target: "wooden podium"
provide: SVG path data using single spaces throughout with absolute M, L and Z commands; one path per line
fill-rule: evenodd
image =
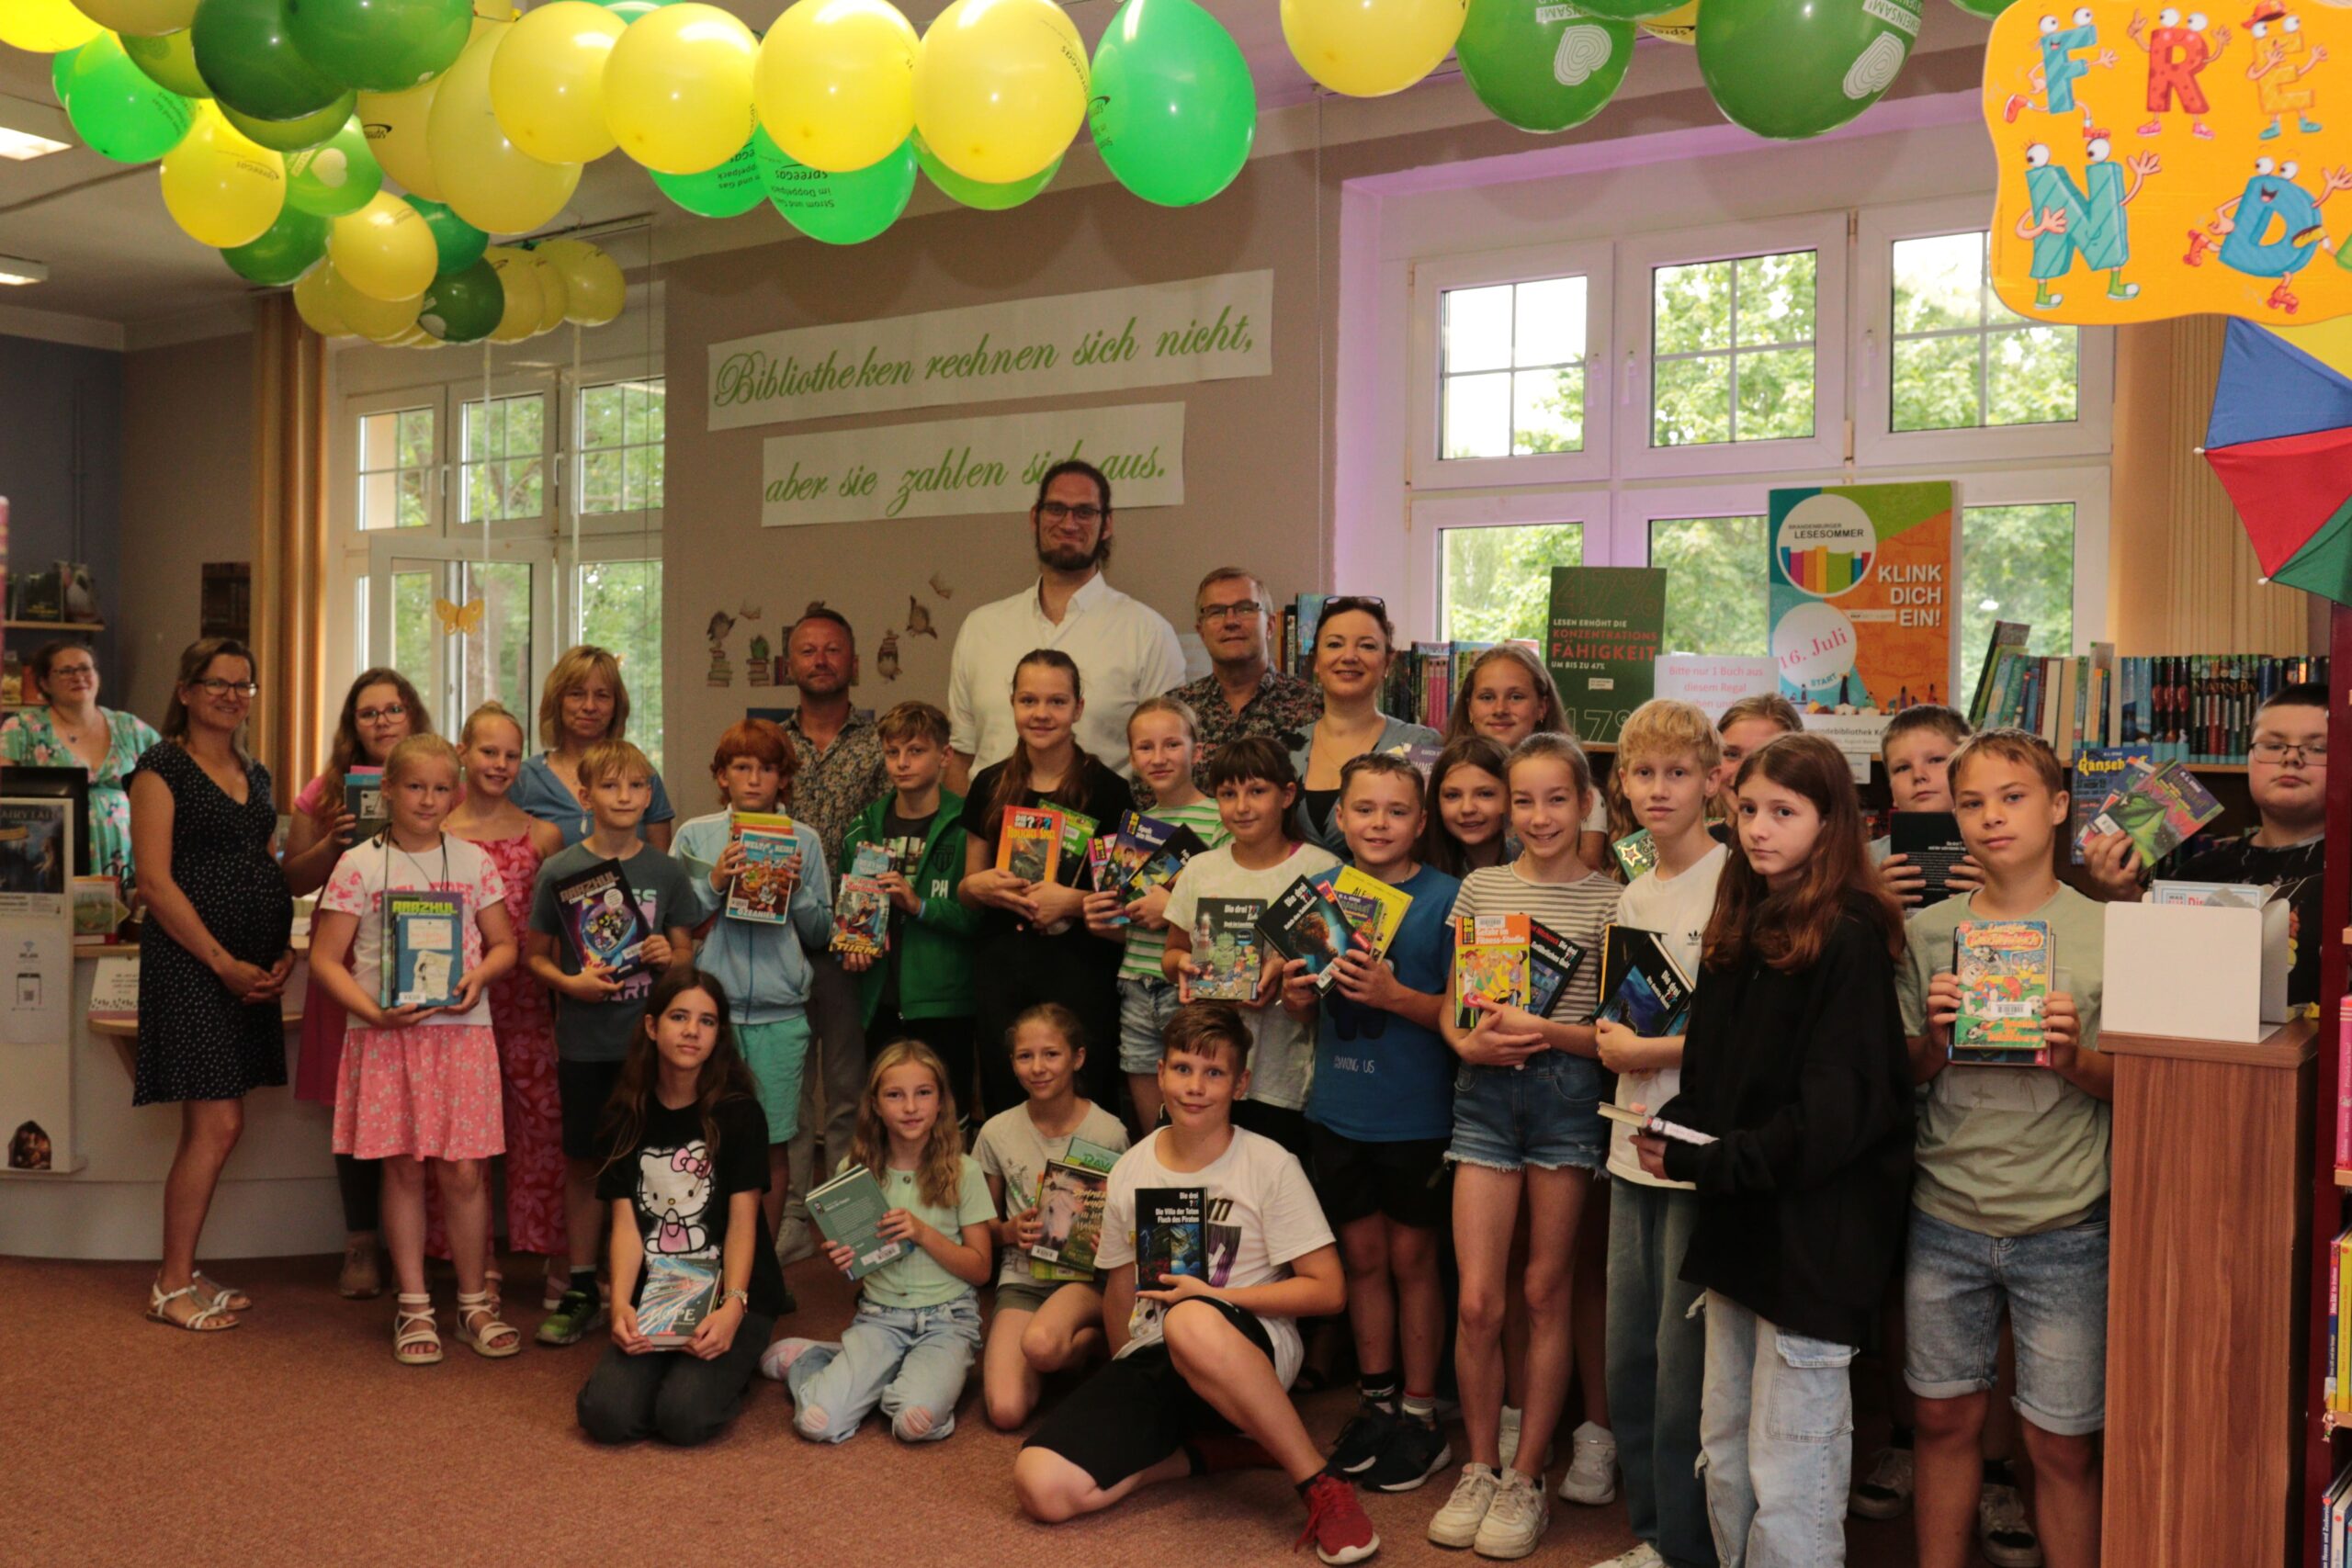
M 2316 1022 L 2290 1021 L 2256 1043 L 2101 1032 L 2099 1047 L 2114 1058 L 2111 1228 L 2103 1560 L 2132 1568 L 2276 1568 L 2290 1562 L 2298 1534 L 2306 1356 L 2300 1258 L 2307 1255 Z

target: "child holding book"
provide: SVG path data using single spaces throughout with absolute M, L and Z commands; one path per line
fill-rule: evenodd
M 1296 1486 L 1309 1516 L 1300 1545 L 1312 1541 L 1321 1562 L 1342 1565 L 1373 1556 L 1379 1544 L 1351 1483 L 1327 1466 L 1287 1393 L 1304 1358 L 1297 1319 L 1338 1313 L 1346 1299 L 1341 1268 L 1329 1228 L 1297 1159 L 1272 1141 L 1233 1124 L 1234 1105 L 1249 1087 L 1250 1027 L 1233 1004 L 1212 1001 L 1185 1005 L 1168 1026 L 1159 1076 L 1167 1122 L 1131 1148 L 1112 1172 L 1098 1262 L 1107 1270 L 1103 1324 L 1114 1358 L 1042 1422 L 1017 1456 L 1012 1483 L 1021 1508 L 1038 1522 L 1057 1523 L 1112 1506 L 1141 1486 L 1272 1460 Z
M 1893 809 L 1897 813 L 1951 813 L 1952 804 L 1946 773 L 1952 754 L 1972 732 L 1966 717 L 1949 706 L 1922 704 L 1901 710 L 1890 719 L 1882 736 L 1880 753 L 1888 776 Z M 1891 835 L 1870 841 L 1870 855 L 1894 896 L 1909 911 L 1924 902 L 1926 874 L 1904 854 L 1893 851 Z M 1949 896 L 1968 893 L 1982 886 L 1982 870 L 1971 857 L 1964 856 L 1948 873 Z
M 1606 1147 L 1598 1106 L 1604 1084 L 1591 1020 L 1598 998 L 1598 965 L 1588 957 L 1567 979 L 1545 1017 L 1468 988 L 1457 964 L 1455 998 L 1476 1020 L 1465 1029 L 1452 1010 L 1441 1020 L 1442 1034 L 1464 1064 L 1456 1080 L 1449 1160 L 1455 1166 L 1453 1218 L 1461 1276 L 1455 1360 L 1472 1461 L 1428 1530 L 1432 1542 L 1513 1559 L 1532 1552 L 1549 1519 L 1542 1471 L 1566 1389 L 1573 1356 L 1569 1298 L 1577 1229 Z M 1514 861 L 1468 874 L 1453 906 L 1453 917 L 1528 916 L 1589 954 L 1600 951 L 1603 927 L 1614 911 L 1619 886 L 1581 859 L 1577 847 L 1592 776 L 1581 747 L 1563 734 L 1537 734 L 1517 747 L 1507 763 L 1511 829 L 1522 848 Z M 1531 1322 L 1520 1442 L 1507 1466 L 1500 1454 L 1504 1393 L 1503 1325 L 1513 1233 L 1523 1195 L 1531 1214 L 1523 1286 Z
M 1007 1045 L 1028 1100 L 992 1117 L 981 1131 L 976 1153 L 999 1218 L 990 1225 L 1001 1258 L 983 1362 L 984 1398 L 990 1423 L 1004 1431 L 1018 1427 L 1035 1411 L 1043 1376 L 1078 1364 L 1102 1348 L 1102 1303 L 1098 1280 L 1045 1279 L 1031 1254 L 1044 1231 L 1038 1206 L 1047 1162 L 1065 1157 L 1074 1138 L 1117 1154 L 1129 1145 L 1125 1129 L 1117 1117 L 1079 1093 L 1077 1076 L 1087 1049 L 1076 1016 L 1055 1003 L 1030 1008 L 1016 1021 Z
M 680 1447 L 699 1444 L 721 1432 L 738 1410 L 786 1294 L 761 1201 L 769 1179 L 767 1121 L 752 1078 L 732 1040 L 729 997 L 709 973 L 671 970 L 653 989 L 603 1123 L 606 1152 L 596 1179 L 597 1197 L 611 1205 L 612 1341 L 575 1401 L 579 1424 L 598 1443 L 617 1444 L 651 1437 Z M 652 1296 L 651 1326 L 668 1336 L 689 1334 L 683 1346 L 656 1347 L 643 1316 Z M 681 1295 L 705 1298 L 698 1317 L 668 1304 Z
M 1689 1568 L 1715 1562 L 1702 1486 L 1693 1472 L 1700 1450 L 1701 1393 L 1705 1370 L 1706 1325 L 1690 1313 L 1700 1292 L 1678 1278 L 1699 1213 L 1690 1185 L 1652 1176 L 1642 1168 L 1627 1126 L 1613 1124 L 1607 1169 L 1612 1180 L 1607 1274 L 1607 1386 L 1630 1526 L 1641 1544 L 1598 1568 Z M 1702 942 L 1729 852 L 1707 831 L 1721 749 L 1717 733 L 1700 708 L 1661 698 L 1637 707 L 1622 728 L 1612 774 L 1638 828 L 1647 832 L 1657 859 L 1618 896 L 1614 924 L 1650 933 L 1687 978 L 1698 976 Z M 1643 1037 L 1620 1021 L 1595 1025 L 1600 1063 L 1616 1076 L 1615 1104 L 1662 1104 L 1679 1092 L 1684 1036 Z
M 1359 1373 L 1360 1406 L 1330 1452 L 1331 1468 L 1384 1493 L 1415 1490 L 1447 1464 L 1453 1453 L 1435 1419 L 1438 1378 L 1446 1326 L 1437 1248 L 1448 1195 L 1443 1160 L 1452 1128 L 1453 1055 L 1437 1029 L 1445 1006 L 1453 944 L 1449 918 L 1460 883 L 1415 859 L 1425 812 L 1420 773 L 1403 758 L 1370 753 L 1344 765 L 1337 815 L 1355 872 L 1409 899 L 1386 944 L 1385 956 L 1374 958 L 1370 932 L 1359 930 L 1320 1005 L 1303 974 L 1288 982 L 1301 1006 L 1317 1012 L 1317 1055 L 1307 1113 L 1311 1175 L 1324 1213 L 1338 1230 Z
M 1447 744 L 1430 767 L 1426 791 L 1427 818 L 1418 857 L 1421 863 L 1458 879 L 1481 867 L 1499 865 L 1509 859 L 1509 794 L 1505 782 L 1507 753 L 1496 741 L 1475 734 Z
M 628 741 L 605 740 L 590 745 L 578 760 L 578 795 L 592 821 L 587 837 L 547 860 L 541 869 L 525 944 L 525 964 L 553 995 L 563 1152 L 567 1159 L 566 1217 L 571 1277 L 556 1309 L 540 1322 L 535 1337 L 542 1346 L 572 1345 L 606 1321 L 596 1286 L 595 1267 L 604 1219 L 594 1186 L 603 1150 L 598 1128 L 661 971 L 690 966 L 696 897 L 688 876 L 667 854 L 650 848 L 638 832 L 652 795 L 653 766 Z M 632 909 L 644 934 L 633 961 L 618 968 L 583 953 L 579 922 L 605 919 L 626 927 Z
M 858 977 L 866 1039 L 919 1038 L 944 1064 L 959 1106 L 976 1104 L 974 940 L 982 927 L 981 916 L 955 897 L 967 857 L 963 796 L 942 788 L 949 738 L 948 717 L 933 704 L 912 700 L 894 705 L 876 725 L 892 792 L 866 805 L 845 835 L 843 854 L 854 861 L 861 845 L 880 846 L 889 863 L 877 878 L 890 901 L 888 951 L 878 958 L 861 951 L 842 953 L 842 967 Z
M 1194 1000 L 1194 986 L 1204 971 L 1194 953 L 1206 945 L 1196 924 L 1203 899 L 1250 901 L 1269 909 L 1299 877 L 1316 877 L 1337 869 L 1338 858 L 1318 845 L 1300 842 L 1291 836 L 1299 782 L 1289 753 L 1270 737 L 1243 737 L 1222 746 L 1209 766 L 1209 781 L 1228 842 L 1193 858 L 1178 874 L 1166 907 L 1167 931 L 1161 968 L 1183 1004 Z M 1283 1004 L 1282 956 L 1257 939 L 1261 976 L 1253 995 L 1237 1000 L 1250 1030 L 1250 1084 L 1236 1116 L 1241 1125 L 1270 1137 L 1296 1156 L 1306 1151 L 1305 1107 L 1315 1064 L 1311 1017 Z
M 1911 1159 L 1912 1090 L 1894 982 L 1903 935 L 1900 913 L 1866 861 L 1858 798 L 1846 761 L 1827 738 L 1798 734 L 1771 740 L 1746 757 L 1735 777 L 1738 851 L 1724 863 L 1684 1038 L 1679 1094 L 1647 1111 L 1709 1141 L 1637 1134 L 1634 1148 L 1646 1176 L 1693 1184 L 1698 1199 L 1680 1279 L 1702 1289 L 1707 1347 L 1700 1437 L 1709 1517 L 1724 1566 L 1841 1563 L 1851 1449 L 1850 1363 L 1877 1319 L 1884 1282 L 1897 1258 Z
M 502 1320 L 483 1280 L 490 1223 L 487 1160 L 503 1151 L 498 1051 L 484 989 L 515 962 L 515 943 L 499 874 L 479 849 L 442 829 L 459 790 L 457 750 L 435 736 L 415 736 L 392 748 L 382 780 L 391 826 L 384 833 L 343 853 L 322 894 L 311 964 L 350 1019 L 338 1079 L 334 1140 L 336 1152 L 382 1163 L 384 1217 L 398 1288 L 393 1355 L 405 1365 L 436 1364 L 443 1353 L 424 1271 L 425 1186 L 428 1161 L 445 1203 L 458 1284 L 457 1329 L 463 1341 L 484 1357 L 504 1358 L 520 1350 L 520 1335 Z M 456 932 L 446 902 L 436 918 L 401 915 L 395 896 L 413 891 L 455 896 Z M 413 971 L 401 959 L 412 943 L 417 955 Z
M 1019 1013 L 1042 1001 L 1057 1001 L 1077 1014 L 1089 1039 L 1115 1039 L 1118 1025 L 1117 947 L 1090 932 L 1083 920 L 1084 841 L 1133 808 L 1133 791 L 1117 773 L 1077 746 L 1074 728 L 1084 710 L 1083 685 L 1076 662 L 1058 649 L 1038 649 L 1023 656 L 1014 670 L 1012 698 L 1019 737 L 1012 756 L 975 775 L 962 815 L 967 851 L 957 897 L 983 920 L 973 954 L 977 1039 L 1001 1040 Z M 997 865 L 1009 809 L 1051 807 L 1083 817 L 1086 831 L 1063 835 L 1050 877 L 1032 878 Z M 984 1107 L 993 1111 L 1019 1104 L 1023 1097 L 1001 1052 L 980 1053 Z M 1116 1063 L 1106 1052 L 1085 1073 L 1087 1092 L 1098 1102 L 1116 1100 Z
M 1097 935 L 1125 942 L 1120 968 L 1119 1063 L 1133 1101 L 1136 1132 L 1148 1132 L 1159 1121 L 1157 1068 L 1162 1033 L 1179 1004 L 1176 986 L 1166 977 L 1163 963 L 1169 922 L 1165 912 L 1173 891 L 1171 881 L 1123 902 L 1115 893 L 1096 891 L 1086 899 L 1086 920 Z M 1214 848 L 1226 839 L 1216 803 L 1194 783 L 1198 719 L 1193 709 L 1179 698 L 1168 694 L 1142 701 L 1128 719 L 1130 761 L 1136 774 L 1153 793 L 1152 819 L 1189 829 L 1207 847 Z
M 776 1341 L 761 1359 L 763 1374 L 786 1383 L 796 1406 L 795 1429 L 808 1440 L 839 1444 L 854 1435 L 865 1416 L 878 1407 L 899 1442 L 940 1441 L 953 1431 L 955 1407 L 982 1338 L 977 1289 L 990 1278 L 993 1205 L 978 1163 L 964 1152 L 954 1101 L 939 1058 L 919 1042 L 902 1039 L 887 1044 L 876 1056 L 860 1109 L 850 1160 L 872 1173 L 890 1204 L 876 1232 L 882 1240 L 907 1243 L 908 1250 L 860 1278 L 857 1313 L 838 1344 L 797 1337 Z M 848 1272 L 857 1257 L 849 1247 L 830 1239 L 823 1249 L 830 1262 Z
M 1491 739 L 1507 753 L 1531 735 L 1539 732 L 1574 733 L 1555 682 L 1532 644 L 1504 642 L 1476 654 L 1462 677 L 1443 737 L 1449 743 L 1474 733 Z M 1592 864 L 1605 864 L 1610 809 L 1601 791 L 1596 788 L 1588 805 L 1578 852 Z
M 812 1036 L 806 1010 L 813 977 L 805 948 L 823 952 L 833 932 L 829 872 L 819 834 L 807 821 L 794 821 L 789 828 L 797 859 L 785 873 L 771 865 L 763 874 L 784 880 L 784 889 L 762 889 L 762 909 L 783 908 L 784 920 L 729 913 L 734 892 L 748 861 L 741 828 L 774 832 L 774 826 L 745 819 L 778 814 L 788 796 L 798 757 L 782 728 L 768 719 L 745 719 L 728 728 L 715 748 L 710 770 L 725 809 L 693 818 L 677 829 L 672 851 L 693 892 L 692 922 L 703 930 L 697 963 L 720 980 L 731 1003 L 730 1027 L 740 1055 L 750 1073 L 767 1124 L 769 1180 L 762 1208 L 770 1229 L 780 1224 L 790 1187 L 788 1148 L 799 1129 L 803 1073 Z
M 1995 728 L 1975 735 L 1952 757 L 1948 773 L 1962 835 L 1985 875 L 1978 892 L 1926 908 L 1912 917 L 1899 989 L 1915 1075 L 1929 1087 L 1921 1111 L 1905 1283 L 1905 1379 L 1916 1399 L 1917 1540 L 1921 1568 L 1956 1568 L 1967 1560 L 1982 1479 L 1979 1440 L 1994 1381 L 1999 1323 L 2006 1306 L 2017 1348 L 2015 1400 L 2034 1478 L 2034 1519 L 2050 1568 L 2089 1568 L 2099 1561 L 2099 1436 L 2104 1425 L 2110 1063 L 2097 1048 L 2104 949 L 2103 906 L 2058 880 L 2052 847 L 2071 818 L 2071 800 L 2061 764 L 2047 742 L 2020 729 Z M 1951 1032 L 1962 996 L 1954 969 L 1956 928 L 1964 920 L 2044 922 L 2054 968 L 2041 1013 L 2047 1066 L 1951 1064 Z

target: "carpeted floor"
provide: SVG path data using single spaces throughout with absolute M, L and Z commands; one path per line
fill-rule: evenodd
M 0 1478 L 0 1559 L 28 1563 L 605 1562 L 678 1556 L 707 1562 L 1017 1562 L 1029 1554 L 1081 1568 L 1286 1562 L 1304 1513 L 1278 1473 L 1252 1472 L 1150 1489 L 1107 1515 L 1046 1530 L 1018 1516 L 1007 1483 L 1019 1437 L 991 1430 L 978 1408 L 977 1372 L 951 1438 L 919 1449 L 898 1446 L 876 1420 L 840 1448 L 819 1449 L 792 1435 L 781 1388 L 761 1382 L 731 1431 L 700 1450 L 598 1450 L 576 1430 L 572 1397 L 604 1341 L 486 1362 L 448 1337 L 448 1359 L 435 1369 L 402 1369 L 390 1359 L 390 1300 L 346 1303 L 333 1293 L 334 1259 L 278 1259 L 213 1267 L 258 1300 L 240 1328 L 203 1339 L 143 1321 L 148 1267 L 0 1259 L 0 1407 L 19 1437 Z M 1580 1568 L 1632 1545 L 1621 1504 L 1592 1510 L 1559 1502 L 1535 1562 Z M 1430 1546 L 1422 1533 L 1451 1476 L 1408 1495 L 1365 1495 L 1387 1563 L 1472 1562 Z M 801 1303 L 792 1331 L 830 1335 L 848 1320 L 849 1288 L 820 1264 L 788 1271 Z M 1911 1562 L 1909 1522 L 1850 1526 L 1854 1564 L 1887 1568 Z M 526 1330 L 537 1322 L 536 1258 L 509 1268 L 513 1319 Z M 1309 1427 L 1327 1441 L 1348 1415 L 1351 1393 L 1333 1390 L 1305 1401 Z M 447 1337 L 451 1286 L 436 1291 Z

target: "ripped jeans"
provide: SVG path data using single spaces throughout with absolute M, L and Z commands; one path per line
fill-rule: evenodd
M 1707 1349 L 1701 1426 L 1702 1465 L 1709 1514 L 1722 1568 L 1832 1568 L 1846 1562 L 1844 1523 L 1851 1469 L 1852 1406 L 1848 1368 L 1857 1353 L 1853 1347 L 1787 1333 L 1712 1290 L 1703 1296 Z
M 938 1441 L 954 1430 L 956 1407 L 981 1338 L 981 1316 L 976 1296 L 968 1290 L 947 1304 L 914 1309 L 883 1307 L 863 1300 L 839 1345 L 820 1344 L 804 1350 L 788 1370 L 786 1382 L 796 1405 L 795 1428 L 811 1441 L 839 1443 L 853 1436 L 865 1416 L 878 1407 L 899 1441 Z

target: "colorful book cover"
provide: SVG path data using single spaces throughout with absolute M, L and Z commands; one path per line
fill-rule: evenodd
M 907 1242 L 879 1238 L 877 1229 L 889 1206 L 879 1182 L 864 1164 L 852 1163 L 841 1174 L 808 1193 L 805 1201 L 810 1216 L 827 1240 L 848 1247 L 855 1255 L 847 1273 L 854 1281 L 897 1259 L 908 1251 Z
M 1047 1161 L 1041 1181 L 1038 1204 L 1042 1231 L 1038 1243 L 1031 1249 L 1033 1258 L 1083 1278 L 1091 1278 L 1100 1246 L 1111 1165 L 1115 1163 L 1116 1154 L 1074 1137 L 1063 1156 Z
M 465 899 L 461 894 L 422 890 L 394 890 L 384 895 L 382 908 L 386 936 L 380 965 L 379 1005 L 385 1007 L 440 1008 L 455 1003 L 462 968 Z
M 1629 883 L 1655 867 L 1657 858 L 1656 845 L 1650 830 L 1642 828 L 1613 842 L 1611 850 L 1625 880 Z
M 1190 987 L 1195 999 L 1255 1000 L 1260 987 L 1264 963 L 1257 923 L 1267 908 L 1263 899 L 1202 898 L 1196 907 L 1191 959 L 1199 971 Z
M 1496 1005 L 1526 1008 L 1530 998 L 1530 959 L 1532 938 L 1529 917 L 1523 914 L 1455 917 L 1453 990 L 1456 1027 L 1474 1028 L 1478 1011 L 1471 1004 L 1474 998 Z
M 1688 1018 L 1694 985 L 1652 931 L 1612 923 L 1604 931 L 1600 1000 L 1595 1014 L 1596 1021 L 1618 1022 L 1643 1038 L 1658 1039 L 1682 1032 Z
M 2185 763 L 2171 762 L 2128 781 L 2126 788 L 2109 797 L 2094 818 L 2094 830 L 2100 833 L 2122 831 L 2132 839 L 2143 866 L 2154 867 L 2220 814 L 2222 808 Z
M 1098 1173 L 1106 1178 L 1119 1157 L 1119 1152 L 1072 1135 L 1063 1153 L 1048 1164 L 1060 1163 L 1088 1173 Z M 1083 1267 L 1072 1267 L 1066 1262 L 1050 1260 L 1033 1250 L 1029 1262 L 1030 1276 L 1042 1282 L 1092 1281 L 1096 1273 L 1091 1258 L 1099 1247 L 1100 1217 L 1097 1213 L 1094 1238 L 1088 1250 L 1089 1263 Z M 1044 1209 L 1046 1185 L 1043 1172 L 1034 1206 Z M 1008 1190 L 1008 1213 L 1034 1204 L 1019 1202 Z
M 1539 1018 L 1550 1019 L 1562 992 L 1588 956 L 1583 947 L 1531 917 L 1529 920 L 1530 944 L 1530 1011 Z
M 888 951 L 890 896 L 879 882 L 870 878 L 844 876 L 836 896 L 834 931 L 828 946 L 832 953 L 879 957 Z
M 382 785 L 381 767 L 360 766 L 346 772 L 344 783 L 345 809 L 355 817 L 354 842 L 364 842 L 389 829 L 390 819 Z
M 1131 812 L 1124 818 L 1114 855 L 1114 868 L 1125 873 L 1124 892 L 1128 902 L 1156 888 L 1169 886 L 1187 862 L 1208 847 L 1191 826 L 1169 823 Z
M 2000 1066 L 2046 1066 L 2048 1061 L 2042 1011 L 2054 979 L 2054 944 L 2049 923 L 2037 920 L 1960 921 L 1954 931 L 1954 967 L 1960 992 L 1959 1010 L 1952 1030 L 1950 1059 L 1955 1063 Z
M 800 852 L 791 818 L 781 814 L 737 812 L 732 814 L 733 836 L 744 850 L 743 864 L 730 886 L 725 912 L 728 918 L 768 923 L 786 923 L 789 919 L 789 899 L 798 873 Z
M 1120 889 L 1112 869 L 1113 856 L 1116 842 L 1116 834 L 1099 835 L 1088 840 L 1086 847 L 1087 879 L 1089 888 L 1095 892 L 1116 892 Z M 1127 916 L 1122 911 L 1114 913 L 1108 923 L 1114 926 L 1129 924 Z
M 687 1255 L 649 1254 L 645 1258 L 645 1269 L 636 1312 L 639 1329 L 656 1348 L 673 1349 L 688 1345 L 702 1322 L 718 1308 L 722 1287 L 722 1258 L 715 1252 Z
M 1351 865 L 1318 880 L 1317 886 L 1327 889 L 1354 929 L 1367 936 L 1374 960 L 1386 956 L 1414 897 Z
M 1301 875 L 1267 909 L 1258 922 L 1258 931 L 1271 948 L 1283 958 L 1304 960 L 1318 991 L 1328 991 L 1337 977 L 1335 964 L 1349 950 L 1353 929 L 1337 902 L 1312 879 Z
M 563 912 L 563 930 L 582 967 L 593 962 L 609 966 L 612 978 L 619 979 L 646 968 L 643 952 L 650 932 L 620 863 L 608 858 L 558 882 L 556 891 L 559 908 Z
M 1968 717 L 1972 730 L 1986 728 L 1988 710 L 1997 683 L 1996 678 L 2005 650 L 2023 650 L 2030 633 L 2030 624 L 1996 621 L 1992 627 L 1977 682 L 1971 697 Z
M 1574 732 L 1587 744 L 1614 744 L 1628 716 L 1654 694 L 1654 663 L 1662 648 L 1667 574 L 1663 567 L 1555 567 L 1552 570 L 1544 658 Z
M 1062 852 L 1064 814 L 1057 808 L 1009 806 L 1005 808 L 1004 826 L 998 843 L 996 868 L 1031 883 L 1054 882 Z
M 1951 679 L 1953 485 L 1948 480 L 1894 484 L 1778 488 L 1768 491 L 1770 650 L 1779 671 L 1781 691 L 1803 710 L 1894 712 L 1915 704 L 1945 702 Z
M 891 852 L 888 845 L 876 843 L 863 843 L 854 847 L 850 853 L 849 864 L 843 869 L 843 875 L 869 878 L 877 878 L 893 869 Z
M 1140 1188 L 1135 1191 L 1138 1288 L 1157 1288 L 1165 1277 L 1178 1276 L 1207 1279 L 1205 1190 L 1198 1188 Z
M 1099 825 L 1093 818 L 1067 807 L 1058 808 L 1061 818 L 1060 859 L 1075 865 L 1083 862 L 1088 843 L 1098 834 Z
M 2153 772 L 2156 766 L 2151 747 L 2145 744 L 2087 748 L 2076 754 L 2069 779 L 2072 801 L 2070 839 L 2072 861 L 2077 864 L 2084 863 L 2086 840 L 2094 833 L 2093 822 L 2110 796 L 2123 793 L 2132 781 Z

